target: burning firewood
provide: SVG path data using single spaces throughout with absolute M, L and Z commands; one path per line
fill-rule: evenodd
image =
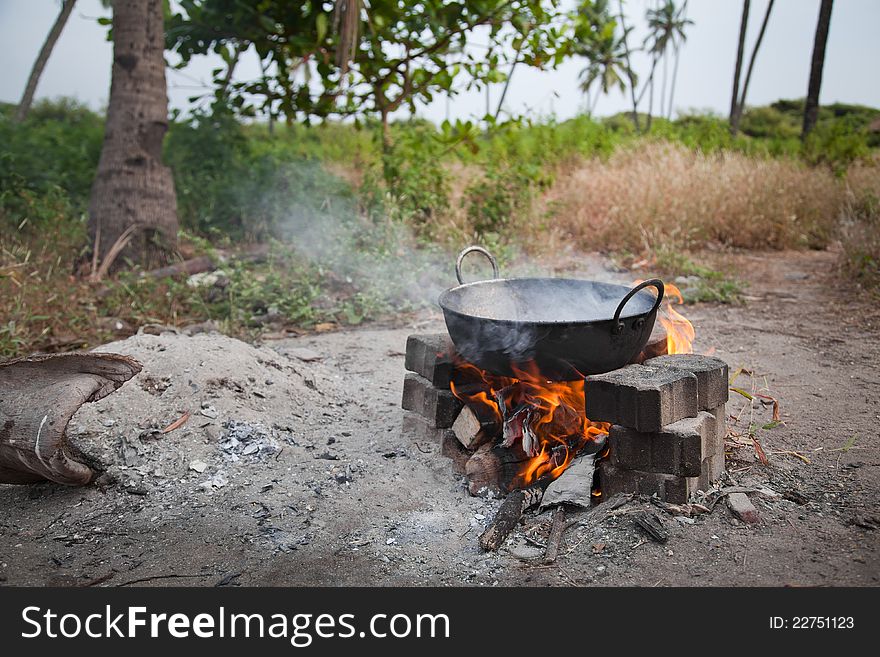
M 74 413 L 85 403 L 96 401 L 112 393 L 141 370 L 141 364 L 129 357 L 116 354 L 73 353 L 35 356 L 0 363 L 0 482 L 20 484 L 49 480 L 66 485 L 83 485 L 89 483 L 97 473 L 80 461 L 67 443 L 66 428 Z
M 494 438 L 498 431 L 498 424 L 495 417 L 488 417 L 483 413 L 466 404 L 462 409 L 452 426 L 452 430 L 460 443 L 467 449 L 475 449 Z
M 514 445 L 510 449 L 488 443 L 481 446 L 468 461 L 465 468 L 469 492 L 474 496 L 486 491 L 507 492 L 512 488 L 524 466 L 529 462 L 530 458 L 524 453 L 519 445 Z
M 524 512 L 537 507 L 540 503 L 543 493 L 543 486 L 534 486 L 526 489 L 518 489 L 511 492 L 502 504 L 491 523 L 479 538 L 479 546 L 486 551 L 493 551 L 498 549 L 519 522 Z

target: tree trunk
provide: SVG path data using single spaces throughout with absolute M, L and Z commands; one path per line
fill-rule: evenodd
M 104 140 L 89 207 L 89 230 L 95 262 L 106 264 L 105 259 L 112 260 L 114 252 L 148 269 L 167 263 L 176 245 L 178 227 L 175 190 L 171 170 L 162 164 L 162 144 L 168 125 L 164 51 L 163 0 L 115 0 L 113 4 L 114 61 Z M 117 258 L 112 266 L 118 267 L 123 261 Z
M 740 119 L 744 110 L 748 87 L 750 82 L 757 54 L 763 39 L 769 19 L 775 0 L 769 0 L 768 6 L 756 41 L 751 55 L 737 109 L 737 115 L 734 124 L 735 126 L 734 135 L 738 129 Z
M 677 74 L 680 56 L 680 46 L 676 46 L 674 49 L 674 64 L 671 85 L 667 118 L 671 120 L 673 111 L 674 97 L 677 79 Z M 687 0 L 682 4 L 682 18 L 686 20 L 687 12 Z M 679 45 L 683 46 L 683 42 Z
M 750 5 L 750 0 L 744 0 L 738 43 L 737 56 L 736 60 L 729 120 L 731 134 L 735 135 L 738 129 L 738 118 L 737 111 L 739 100 L 739 85 L 741 74 Z
M 808 90 L 804 111 L 804 118 L 801 139 L 805 139 L 814 127 L 818 119 L 819 99 L 824 64 L 826 44 L 829 31 L 833 0 L 822 0 L 817 25 L 812 56 Z
M 651 73 L 648 83 L 649 85 L 649 105 L 646 123 L 646 132 L 650 132 L 652 124 L 653 112 L 654 88 L 654 74 L 658 57 L 655 55 Z
M 660 118 L 663 118 L 665 114 L 666 102 L 666 93 L 668 77 L 668 51 L 665 50 L 663 54 L 663 74 L 661 91 L 660 108 L 658 114 Z
M 631 67 L 631 60 L 623 9 L 623 1 L 619 0 L 618 5 L 621 25 L 624 35 L 624 48 L 625 58 L 630 86 L 630 93 L 633 106 L 632 118 L 636 132 L 640 132 L 640 127 L 638 115 L 638 103 L 636 97 L 636 86 L 634 73 Z
M 67 0 L 63 2 L 61 10 L 46 39 L 36 59 L 27 82 L 24 92 L 15 114 L 14 122 L 22 122 L 26 117 L 32 104 L 37 85 L 50 55 L 74 7 L 76 0 Z

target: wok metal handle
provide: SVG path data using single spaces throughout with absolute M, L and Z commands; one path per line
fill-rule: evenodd
M 499 271 L 496 259 L 490 252 L 483 247 L 472 245 L 462 250 L 459 254 L 456 261 L 455 268 L 456 276 L 459 284 L 464 284 L 461 271 L 461 265 L 465 256 L 472 252 L 478 252 L 482 254 L 490 261 L 493 271 L 493 278 L 499 278 Z
M 621 333 L 625 325 L 619 319 L 624 307 L 635 294 L 646 287 L 651 286 L 657 289 L 658 293 L 656 301 L 648 315 L 656 312 L 660 305 L 664 296 L 665 289 L 662 281 L 658 279 L 651 279 L 642 282 L 631 289 L 623 298 L 619 304 L 614 314 L 612 331 L 616 334 Z

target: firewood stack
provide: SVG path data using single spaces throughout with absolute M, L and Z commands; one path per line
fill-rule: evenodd
M 698 489 L 705 490 L 723 474 L 728 365 L 716 358 L 692 355 L 665 355 L 665 334 L 659 330 L 635 363 L 613 372 L 585 378 L 586 415 L 590 420 L 612 423 L 608 440 L 610 454 L 599 465 L 600 486 L 606 498 L 618 493 L 648 494 L 673 503 L 683 503 Z M 403 432 L 408 438 L 437 443 L 441 454 L 451 459 L 455 471 L 466 476 L 471 494 L 509 492 L 518 473 L 529 458 L 518 443 L 509 448 L 498 446 L 501 430 L 496 418 L 480 417 L 478 409 L 463 405 L 449 390 L 455 364 L 455 349 L 446 334 L 412 335 L 407 340 L 403 397 Z

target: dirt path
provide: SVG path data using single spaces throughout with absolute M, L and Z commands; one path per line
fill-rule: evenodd
M 150 449 L 177 451 L 184 468 L 160 479 L 148 474 L 140 486 L 70 489 L 50 484 L 25 487 L 0 486 L 0 580 L 6 584 L 145 585 L 326 585 L 559 585 L 599 583 L 605 585 L 877 585 L 880 577 L 880 432 L 879 328 L 860 303 L 834 304 L 831 274 L 833 253 L 795 253 L 736 257 L 736 264 L 750 284 L 750 301 L 743 307 L 695 306 L 687 311 L 698 331 L 697 351 L 713 349 L 732 366 L 753 371 L 755 383 L 780 400 L 783 426 L 757 432 L 771 465 L 761 465 L 749 440 L 731 446 L 727 466 L 736 484 L 763 483 L 788 497 L 753 497 L 764 519 L 759 525 L 742 525 L 720 504 L 712 514 L 685 520 L 664 516 L 671 536 L 665 546 L 646 541 L 624 513 L 589 531 L 569 530 L 556 565 L 542 566 L 529 561 L 549 524 L 549 514 L 533 516 L 499 554 L 481 554 L 475 541 L 499 502 L 471 497 L 432 444 L 415 443 L 399 434 L 405 336 L 443 328 L 439 315 L 426 316 L 409 326 L 323 334 L 268 344 L 309 384 L 309 404 L 292 396 L 268 422 L 283 428 L 292 438 L 274 458 L 231 463 L 228 484 L 209 491 L 187 467 L 195 442 L 163 443 Z M 199 440 L 197 457 L 219 459 L 216 441 Z M 304 362 L 290 355 L 292 348 L 313 349 L 322 359 Z M 732 399 L 727 411 L 739 415 L 742 399 Z M 733 433 L 744 433 L 745 417 L 740 417 Z M 752 381 L 744 374 L 738 383 L 746 388 Z

